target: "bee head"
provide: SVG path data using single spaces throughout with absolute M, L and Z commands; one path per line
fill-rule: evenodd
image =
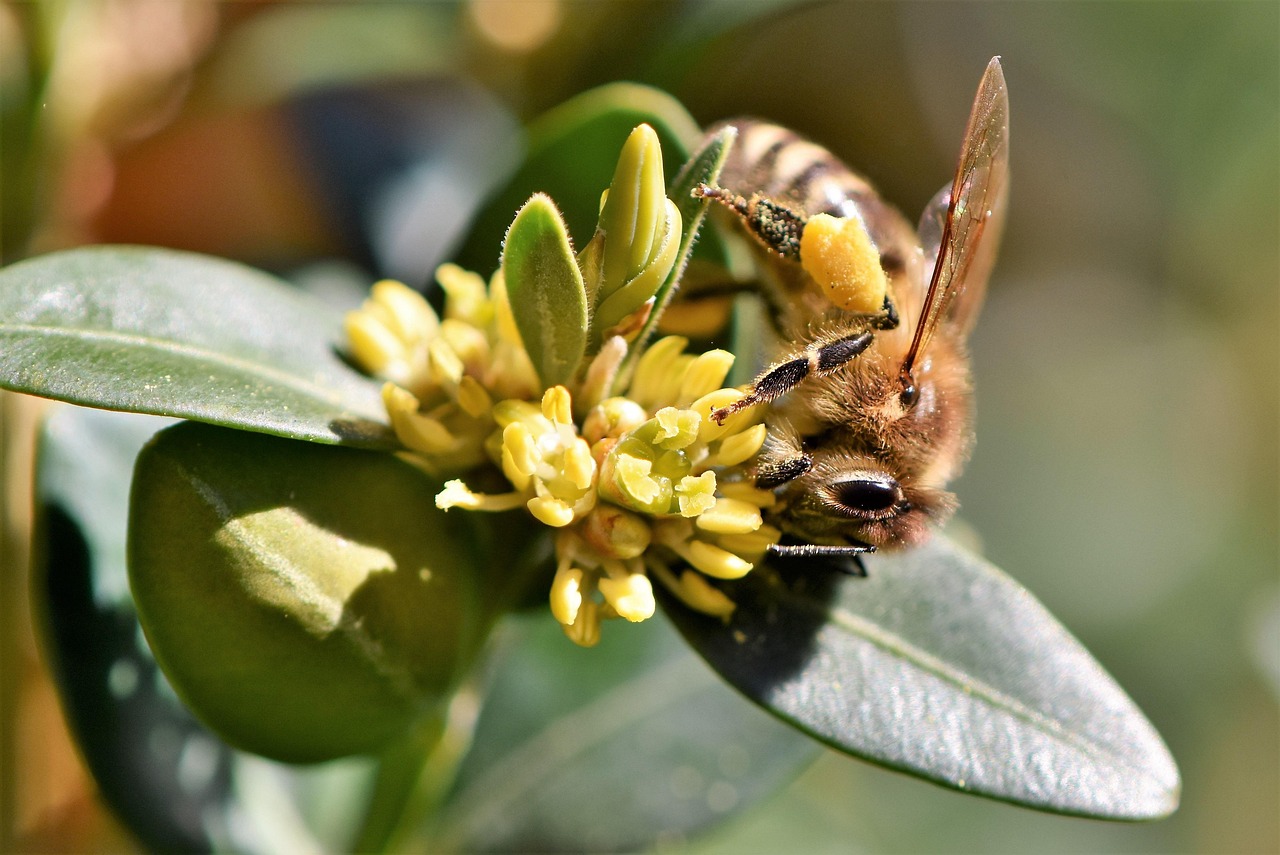
M 931 359 L 921 364 L 915 374 L 915 399 L 908 404 L 902 401 L 896 359 L 880 354 L 829 377 L 817 378 L 808 393 L 777 409 L 761 466 L 763 472 L 771 465 L 782 471 L 788 468 L 773 461 L 804 460 L 804 469 L 792 463 L 788 480 L 775 484 L 780 503 L 774 516 L 779 527 L 812 543 L 840 544 L 857 541 L 883 548 L 914 545 L 926 539 L 929 522 L 945 520 L 955 506 L 954 497 L 943 488 L 962 466 L 969 444 L 968 415 L 969 391 L 964 361 L 950 358 L 950 342 L 938 341 Z

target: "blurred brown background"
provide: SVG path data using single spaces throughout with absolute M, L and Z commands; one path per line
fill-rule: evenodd
M 692 846 L 697 851 L 1280 852 L 1280 626 L 1278 426 L 1280 375 L 1280 6 L 1270 3 L 581 2 L 482 0 L 466 3 L 216 3 L 175 0 L 71 0 L 0 6 L 4 259 L 96 241 L 162 244 L 227 255 L 279 270 L 334 270 L 358 282 L 414 262 L 352 188 L 381 180 L 377 143 L 342 139 L 351 104 L 314 99 L 334 87 L 431 93 L 442 75 L 478 83 L 457 104 L 458 123 L 487 123 L 485 156 L 500 164 L 517 142 L 506 130 L 585 88 L 619 78 L 655 84 L 681 99 L 700 122 L 746 113 L 771 118 L 825 143 L 913 216 L 949 177 L 973 91 L 987 58 L 1002 55 L 1012 103 L 1012 213 L 1004 249 L 973 344 L 979 393 L 978 448 L 957 492 L 988 556 L 1032 590 L 1119 679 L 1164 735 L 1183 771 L 1184 806 L 1171 820 L 1138 827 L 1053 817 L 958 795 L 836 756 L 825 757 L 775 801 Z M 24 425 L 30 405 L 5 400 L 7 524 L 3 572 L 3 844 L 24 851 L 128 851 L 130 838 L 97 809 L 42 674 L 23 591 Z M 426 215 L 438 255 L 460 237 Z M 389 158 L 397 154 L 393 109 L 385 138 Z

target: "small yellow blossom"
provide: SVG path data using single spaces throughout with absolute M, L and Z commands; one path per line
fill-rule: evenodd
M 655 612 L 654 579 L 692 609 L 725 619 L 734 611 L 732 598 L 708 579 L 733 580 L 749 572 L 781 534 L 762 517 L 775 496 L 750 484 L 744 468 L 762 447 L 767 430 L 757 410 L 736 413 L 720 426 L 709 414 L 743 397 L 742 390 L 720 388 L 734 360 L 725 350 L 686 355 L 687 340 L 673 336 L 655 341 L 639 359 L 629 384 L 609 397 L 630 345 L 621 338 L 606 339 L 597 353 L 585 360 L 575 383 L 540 389 L 516 329 L 500 274 L 489 282 L 448 264 L 436 273 L 447 297 L 442 321 L 418 294 L 396 283 L 379 283 L 369 301 L 346 321 L 354 359 L 365 369 L 389 380 L 382 392 L 392 427 L 412 458 L 429 473 L 462 475 L 446 481 L 435 500 L 440 508 L 473 511 L 509 511 L 521 508 L 555 531 L 556 569 L 550 592 L 550 610 L 571 640 L 586 647 L 597 644 L 604 619 L 645 620 Z M 467 481 L 491 483 L 499 471 L 510 487 L 506 492 L 476 493 Z

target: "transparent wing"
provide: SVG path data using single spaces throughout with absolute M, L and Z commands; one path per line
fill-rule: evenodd
M 922 234 L 926 260 L 936 250 L 936 261 L 912 344 L 901 369 L 907 376 L 942 321 L 953 322 L 964 335 L 974 323 L 994 261 L 1006 208 L 1008 164 L 1008 102 L 1006 86 L 998 56 L 990 61 L 981 81 L 968 122 L 957 171 L 949 191 L 938 194 L 926 210 L 921 225 L 924 232 L 932 231 L 934 235 Z M 936 226 L 943 198 L 947 200 L 940 233 Z

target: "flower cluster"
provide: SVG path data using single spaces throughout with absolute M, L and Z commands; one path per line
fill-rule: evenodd
M 484 468 L 499 470 L 511 489 L 493 493 L 474 492 L 463 478 L 448 479 L 436 500 L 439 507 L 500 512 L 522 507 L 556 532 L 556 572 L 550 597 L 552 612 L 573 641 L 588 647 L 598 640 L 602 619 L 618 617 L 637 622 L 654 614 L 653 578 L 694 609 L 723 618 L 732 613 L 735 604 L 706 578 L 733 579 L 748 573 L 780 533 L 761 519 L 774 496 L 753 486 L 743 470 L 764 443 L 766 428 L 749 409 L 718 425 L 709 414 L 743 397 L 742 390 L 722 387 L 734 357 L 723 350 L 686 354 L 687 341 L 674 335 L 655 342 L 638 361 L 620 396 L 607 394 L 629 345 L 613 336 L 588 363 L 573 391 L 561 384 L 541 392 L 507 305 L 501 272 L 490 283 L 448 264 L 436 273 L 446 295 L 443 321 L 417 292 L 395 282 L 379 282 L 364 306 L 347 317 L 353 358 L 368 372 L 388 379 L 383 395 L 393 427 L 414 461 L 435 476 L 478 474 Z

